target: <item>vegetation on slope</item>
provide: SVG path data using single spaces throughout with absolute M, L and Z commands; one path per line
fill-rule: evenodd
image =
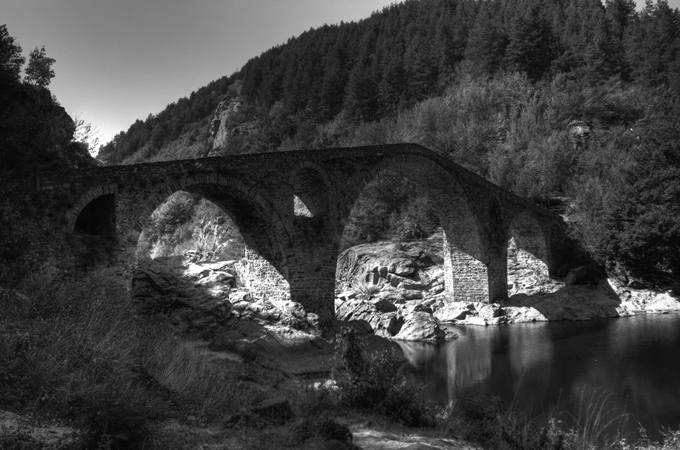
M 543 204 L 548 197 L 570 198 L 574 233 L 601 263 L 618 268 L 623 276 L 644 277 L 664 284 L 680 278 L 677 257 L 680 240 L 678 222 L 679 186 L 674 182 L 678 169 L 678 126 L 680 115 L 680 13 L 661 0 L 636 13 L 632 0 L 547 2 L 537 1 L 410 0 L 390 6 L 364 20 L 313 29 L 252 59 L 239 72 L 216 81 L 123 132 L 100 150 L 99 158 L 110 164 L 205 156 L 213 147 L 213 112 L 220 101 L 236 106 L 226 123 L 229 136 L 223 152 L 238 153 L 406 142 L 424 144 L 501 186 Z M 411 235 L 416 230 L 432 230 L 432 216 L 413 184 L 386 176 L 356 209 L 347 231 L 348 244 L 392 234 Z M 569 124 L 576 120 L 590 128 L 589 137 L 578 145 L 569 132 Z M 380 192 L 402 192 L 387 199 Z
M 575 0 L 557 2 L 504 0 L 500 1 L 452 0 L 408 0 L 390 6 L 364 20 L 312 29 L 250 60 L 240 71 L 211 83 L 143 121 L 138 121 L 101 149 L 100 158 L 110 163 L 120 163 L 140 150 L 146 159 L 163 153 L 167 159 L 173 155 L 164 149 L 183 135 L 182 146 L 192 146 L 193 157 L 200 154 L 202 144 L 209 146 L 207 124 L 219 101 L 234 99 L 240 93 L 243 121 L 257 121 L 257 151 L 275 151 L 289 138 L 305 143 L 315 132 L 315 126 L 342 117 L 354 124 L 394 116 L 426 99 L 440 94 L 463 74 L 482 79 L 503 72 L 524 72 L 532 82 L 549 81 L 563 74 L 585 86 L 608 84 L 613 80 L 648 86 L 663 86 L 677 94 L 680 84 L 678 12 L 662 0 L 636 13 L 633 0 Z

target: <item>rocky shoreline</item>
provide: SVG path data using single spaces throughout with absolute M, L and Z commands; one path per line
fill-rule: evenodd
M 450 301 L 444 292 L 441 264 L 441 236 L 436 235 L 426 241 L 406 243 L 381 243 L 360 245 L 347 250 L 341 255 L 338 267 L 338 283 L 343 290 L 336 301 L 336 318 L 356 324 L 377 335 L 396 340 L 435 341 L 457 337 L 446 330 L 445 324 L 484 326 L 542 321 L 585 320 L 604 318 L 626 317 L 638 314 L 680 311 L 680 301 L 670 292 L 659 292 L 627 286 L 612 278 L 594 282 L 585 267 L 577 267 L 566 271 L 562 279 L 549 278 L 541 263 L 525 255 L 509 259 L 509 300 L 501 304 L 476 302 Z
M 440 235 L 427 240 L 406 243 L 383 242 L 352 247 L 341 254 L 338 263 L 335 333 L 342 326 L 351 326 L 363 335 L 405 341 L 438 341 L 458 338 L 444 324 L 484 326 L 531 322 L 626 317 L 638 314 L 680 311 L 680 301 L 670 292 L 658 292 L 626 286 L 611 278 L 592 282 L 583 266 L 568 271 L 562 279 L 549 278 L 539 262 L 523 257 L 509 261 L 509 301 L 501 303 L 450 301 L 444 290 Z M 300 304 L 287 300 L 253 298 L 240 282 L 238 261 L 189 263 L 179 256 L 142 261 L 133 281 L 133 292 L 143 314 L 163 313 L 170 323 L 197 332 L 205 341 L 213 341 L 225 327 L 245 329 L 267 327 L 294 343 L 302 335 L 313 335 L 316 331 L 315 315 L 306 313 Z
M 622 317 L 638 314 L 680 311 L 680 303 L 670 292 L 659 293 L 618 284 L 615 279 L 602 280 L 597 284 L 580 284 L 579 268 L 572 270 L 561 280 L 551 279 L 541 273 L 541 267 L 524 264 L 511 266 L 509 271 L 510 299 L 507 303 L 451 302 L 445 296 L 440 257 L 440 240 L 432 239 L 425 242 L 367 244 L 349 249 L 340 257 L 335 322 L 323 336 L 315 326 L 314 315 L 308 315 L 300 305 L 291 301 L 254 298 L 241 284 L 238 261 L 219 261 L 188 264 L 183 256 L 142 261 L 133 279 L 133 292 L 140 314 L 157 316 L 173 325 L 182 336 L 194 336 L 181 342 L 196 358 L 236 379 L 239 388 L 266 400 L 243 406 L 243 411 L 218 426 L 200 423 L 193 415 L 182 416 L 163 424 L 172 433 L 185 433 L 197 442 L 210 442 L 220 435 L 219 448 L 230 448 L 243 440 L 249 428 L 239 425 L 243 414 L 256 418 L 274 408 L 290 409 L 289 403 L 300 391 L 300 386 L 327 379 L 330 373 L 343 367 L 337 351 L 342 327 L 350 327 L 362 336 L 367 352 L 374 355 L 389 351 L 406 361 L 397 341 L 438 341 L 457 338 L 446 325 L 490 326 L 516 323 Z M 393 423 L 375 424 L 375 418 L 354 413 L 336 417 L 335 421 L 351 433 L 349 444 L 365 449 L 406 448 L 472 449 L 477 447 L 465 442 L 414 433 Z M 11 432 L 27 429 L 33 439 L 43 442 L 66 442 L 75 431 L 58 423 L 37 426 L 18 415 L 0 411 L 0 425 Z M 290 418 L 282 427 L 296 426 L 298 422 Z

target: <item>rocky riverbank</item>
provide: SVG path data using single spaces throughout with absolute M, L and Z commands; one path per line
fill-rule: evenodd
M 374 336 L 394 340 L 417 341 L 435 341 L 457 338 L 442 323 L 453 323 L 457 325 L 493 325 L 543 321 L 576 320 L 622 317 L 646 313 L 661 313 L 680 310 L 680 301 L 669 292 L 657 292 L 624 285 L 612 278 L 592 281 L 585 266 L 564 270 L 564 278 L 549 278 L 542 263 L 523 255 L 509 259 L 509 301 L 499 304 L 450 300 L 444 290 L 441 234 L 427 240 L 403 243 L 383 242 L 355 246 L 340 254 L 337 272 L 335 333 L 344 325 L 348 325 L 375 341 L 376 348 L 384 347 Z M 133 280 L 134 294 L 142 312 L 148 314 L 163 313 L 170 323 L 197 332 L 205 341 L 213 341 L 226 329 L 240 328 L 243 335 L 258 333 L 260 328 L 275 330 L 276 339 L 289 339 L 292 346 L 303 336 L 314 335 L 316 327 L 316 315 L 306 313 L 301 305 L 289 300 L 254 298 L 240 282 L 238 261 L 187 263 L 181 256 L 142 261 Z M 325 340 L 316 336 L 317 346 L 323 348 Z
M 145 384 L 177 398 L 180 387 L 170 387 L 179 374 L 175 367 L 164 375 L 156 365 L 171 365 L 176 357 L 192 369 L 181 369 L 190 386 L 200 385 L 207 390 L 228 386 L 216 396 L 235 399 L 219 410 L 224 416 L 217 419 L 188 405 L 173 409 L 162 422 L 155 424 L 157 435 L 184 439 L 166 448 L 269 448 L 283 436 L 305 439 L 305 448 L 425 448 L 458 449 L 474 447 L 454 439 L 440 439 L 437 435 L 398 426 L 383 415 L 371 416 L 350 409 L 334 414 L 330 422 L 309 419 L 308 408 L 322 405 L 325 400 L 308 387 L 347 367 L 340 341 L 341 327 L 349 327 L 362 336 L 367 351 L 375 355 L 394 353 L 399 361 L 406 361 L 395 340 L 438 340 L 455 338 L 444 324 L 471 325 L 492 325 L 551 320 L 577 320 L 679 310 L 677 300 L 668 293 L 656 293 L 618 284 L 613 280 L 603 280 L 594 286 L 587 278 L 587 271 L 578 268 L 568 271 L 563 279 L 549 279 L 539 266 L 517 257 L 509 267 L 510 301 L 500 304 L 449 301 L 444 293 L 440 254 L 441 241 L 436 237 L 424 242 L 367 244 L 350 249 L 340 256 L 336 310 L 337 319 L 323 336 L 316 327 L 314 315 L 307 315 L 300 305 L 290 301 L 256 298 L 246 291 L 239 278 L 239 261 L 225 261 L 188 264 L 182 256 L 142 261 L 133 281 L 136 308 L 143 317 L 151 317 L 150 330 L 159 330 L 171 323 L 173 331 L 155 352 L 152 375 L 144 371 Z M 64 422 L 36 423 L 19 414 L 0 411 L 0 424 L 9 440 L 22 438 L 68 447 L 69 439 L 76 439 L 78 431 Z M 7 291 L 3 295 L 17 304 L 30 303 L 29 298 Z M 307 433 L 329 433 L 315 445 Z M 194 371 L 210 381 L 204 386 L 193 377 Z M 108 295 L 109 290 L 96 288 L 93 292 Z M 128 436 L 113 436 L 124 443 Z M 360 380 L 356 386 L 372 387 Z
M 509 300 L 500 305 L 477 302 L 452 301 L 444 294 L 441 264 L 441 236 L 436 235 L 426 241 L 406 243 L 381 243 L 360 245 L 347 250 L 341 255 L 338 270 L 338 283 L 343 289 L 336 302 L 336 314 L 338 319 L 358 322 L 378 335 L 397 340 L 437 340 L 455 337 L 445 333 L 442 323 L 483 326 L 542 321 L 579 320 L 622 317 L 638 314 L 680 311 L 680 301 L 670 292 L 660 292 L 623 285 L 615 279 L 594 280 L 586 267 L 565 268 L 564 277 L 557 279 L 548 277 L 545 269 L 540 262 L 525 255 L 508 259 Z

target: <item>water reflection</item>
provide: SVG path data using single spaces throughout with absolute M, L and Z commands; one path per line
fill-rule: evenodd
M 399 343 L 411 363 L 404 369 L 408 377 L 425 384 L 425 395 L 442 404 L 471 393 L 497 395 L 508 401 L 515 401 L 522 407 L 529 407 L 536 417 L 547 412 L 552 408 L 574 412 L 580 395 L 588 402 L 591 396 L 604 392 L 612 394 L 609 398 L 611 408 L 633 414 L 629 430 L 634 431 L 639 422 L 656 437 L 661 426 L 679 427 L 680 423 L 680 360 L 677 356 L 680 345 L 680 315 L 642 315 L 629 318 L 596 320 L 584 322 L 562 322 L 523 324 L 495 327 L 452 327 L 461 337 L 457 340 L 441 344 Z

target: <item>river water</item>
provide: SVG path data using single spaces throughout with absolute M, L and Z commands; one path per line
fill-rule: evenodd
M 450 327 L 461 337 L 456 340 L 438 344 L 416 343 L 399 343 L 410 362 L 403 371 L 411 381 L 423 383 L 426 397 L 443 405 L 470 394 L 495 395 L 508 402 L 515 401 L 520 408 L 527 408 L 540 420 L 545 420 L 551 411 L 576 413 L 580 397 L 587 404 L 593 396 L 607 395 L 608 409 L 610 415 L 630 414 L 626 430 L 634 439 L 640 423 L 651 437 L 658 439 L 661 426 L 677 429 L 680 424 L 680 314 L 657 314 L 577 322 L 546 322 L 483 327 L 470 326 Z M 564 413 L 557 417 L 567 419 Z

